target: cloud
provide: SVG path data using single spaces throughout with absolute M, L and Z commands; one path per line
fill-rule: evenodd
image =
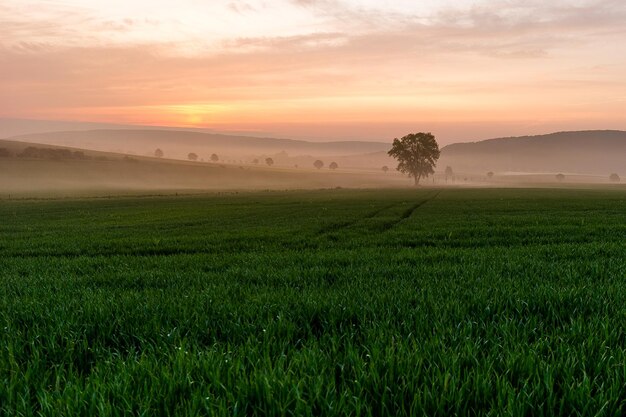
M 104 114 L 139 113 L 172 108 L 209 108 L 214 105 L 241 110 L 241 123 L 249 118 L 289 116 L 292 120 L 367 120 L 384 119 L 387 123 L 412 120 L 459 121 L 530 118 L 563 117 L 574 114 L 568 103 L 587 103 L 575 109 L 577 117 L 605 117 L 626 123 L 617 97 L 626 96 L 626 62 L 621 58 L 626 39 L 626 2 L 605 0 L 581 2 L 495 1 L 489 4 L 437 11 L 426 17 L 412 10 L 387 12 L 374 8 L 354 7 L 345 2 L 322 0 L 290 0 L 290 6 L 315 16 L 313 24 L 295 32 L 284 30 L 247 34 L 220 33 L 213 41 L 198 40 L 198 34 L 185 32 L 185 21 L 168 23 L 155 17 L 96 18 L 79 10 L 61 19 L 58 10 L 45 12 L 62 20 L 28 19 L 21 9 L 0 5 L 0 96 L 12 99 L 0 102 L 0 115 L 65 115 L 70 120 L 77 110 Z M 222 16 L 244 26 L 256 16 L 271 13 L 275 3 L 245 1 L 224 2 L 230 11 Z M 147 36 L 164 30 L 164 25 L 175 26 L 176 36 L 163 38 Z

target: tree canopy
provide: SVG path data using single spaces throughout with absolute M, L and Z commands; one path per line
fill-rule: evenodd
M 430 133 L 425 133 L 421 132 L 406 135 L 400 139 L 394 139 L 392 149 L 387 153 L 398 161 L 398 165 L 397 170 L 413 178 L 416 186 L 419 184 L 420 179 L 434 173 L 434 168 L 440 155 L 440 151 L 434 136 Z
M 335 162 L 331 162 L 329 166 L 329 169 L 334 170 L 338 168 L 338 164 Z
M 316 160 L 313 165 L 318 169 L 321 169 L 324 165 L 323 161 L 319 160 Z

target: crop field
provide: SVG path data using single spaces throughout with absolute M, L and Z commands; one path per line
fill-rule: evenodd
M 177 415 L 367 416 L 402 415 L 620 416 L 626 414 L 626 189 L 618 187 L 593 190 L 521 189 L 324 190 L 36 200 L 0 199 L 0 415 L 83 416 L 133 415 L 138 416 Z

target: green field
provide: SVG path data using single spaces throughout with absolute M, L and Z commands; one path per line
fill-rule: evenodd
M 255 415 L 494 415 L 624 415 L 626 409 L 626 188 L 596 190 L 508 189 L 339 190 L 81 199 L 0 201 L 0 415 Z

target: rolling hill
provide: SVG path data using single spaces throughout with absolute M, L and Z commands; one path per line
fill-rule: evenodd
M 557 172 L 607 175 L 612 172 L 626 173 L 626 131 L 590 131 L 562 132 L 544 135 L 490 139 L 477 142 L 452 144 L 443 148 L 438 166 L 440 171 L 449 165 L 457 172 L 474 172 L 483 173 L 488 171 L 506 172 L 552 173 Z
M 206 158 L 213 153 L 223 154 L 224 159 L 248 159 L 256 156 L 283 153 L 290 155 L 307 155 L 322 156 L 362 154 L 385 150 L 390 146 L 386 143 L 380 142 L 348 141 L 336 142 L 311 142 L 298 140 L 225 135 L 200 132 L 165 130 L 158 130 L 96 129 L 98 130 L 53 132 L 15 136 L 7 139 L 15 141 L 65 146 L 112 152 L 146 155 L 152 154 L 156 148 L 160 148 L 170 157 L 184 159 L 189 152 L 194 152 Z
M 200 190 L 303 189 L 345 187 L 388 187 L 407 185 L 407 179 L 398 174 L 375 172 L 358 172 L 342 169 L 334 171 L 327 169 L 317 170 L 310 168 L 269 167 L 261 165 L 196 162 L 127 155 L 43 144 L 4 140 L 0 140 L 0 195 L 52 195 L 81 193 L 96 194 L 125 191 Z

